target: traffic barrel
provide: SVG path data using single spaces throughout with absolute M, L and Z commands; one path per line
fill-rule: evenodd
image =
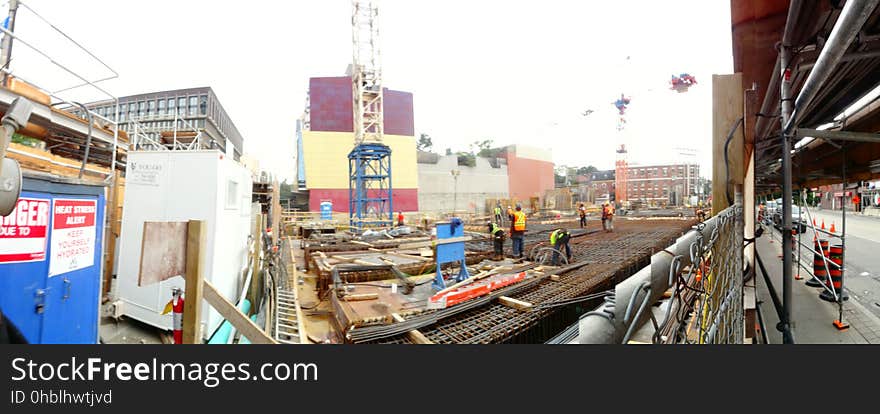
M 819 239 L 814 244 L 814 250 L 813 273 L 815 277 L 808 280 L 805 284 L 812 287 L 821 287 L 827 283 L 828 276 L 825 265 L 825 261 L 829 256 L 829 243 L 827 239 Z
M 848 295 L 843 290 L 843 278 L 844 274 L 843 263 L 843 245 L 835 245 L 830 247 L 829 252 L 829 260 L 838 266 L 836 266 L 829 264 L 829 277 L 826 281 L 826 284 L 829 288 L 833 286 L 834 291 L 840 296 L 842 300 L 848 300 Z M 834 302 L 836 301 L 832 293 L 827 290 L 823 290 L 819 297 L 824 300 Z

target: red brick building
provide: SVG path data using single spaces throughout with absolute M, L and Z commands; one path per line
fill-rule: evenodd
M 700 175 L 699 165 L 693 164 L 670 164 L 668 165 L 629 166 L 628 173 L 627 199 L 631 202 L 641 202 L 648 205 L 682 205 L 686 203 L 689 197 L 697 195 L 699 191 Z

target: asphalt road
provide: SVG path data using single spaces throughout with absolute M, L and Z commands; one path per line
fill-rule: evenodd
M 857 215 L 848 211 L 846 217 L 845 246 L 845 262 L 844 287 L 848 292 L 851 300 L 856 300 L 876 316 L 880 317 L 880 218 Z M 815 218 L 819 227 L 823 219 L 828 230 L 833 223 L 838 234 L 842 232 L 842 215 L 840 211 L 822 211 L 809 209 L 810 219 Z M 801 261 L 808 266 L 812 266 L 812 253 L 805 248 L 801 249 Z M 801 237 L 801 241 L 806 244 L 812 246 L 814 232 L 809 229 Z M 819 238 L 829 238 L 831 245 L 841 244 L 840 239 L 830 238 L 826 234 L 818 233 Z M 774 238 L 779 241 L 779 233 L 774 230 Z

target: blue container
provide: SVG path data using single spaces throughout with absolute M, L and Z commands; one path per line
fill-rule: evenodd
M 98 343 L 99 309 L 103 262 L 103 247 L 105 202 L 103 186 L 41 174 L 25 172 L 21 197 L 13 219 L 0 218 L 0 308 L 31 343 Z
M 331 220 L 332 218 L 332 202 L 328 201 L 323 201 L 320 205 L 321 219 L 324 220 Z

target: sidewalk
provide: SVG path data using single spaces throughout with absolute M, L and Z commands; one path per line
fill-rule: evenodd
M 843 321 L 849 324 L 851 328 L 841 331 L 831 324 L 840 317 L 837 304 L 827 302 L 818 298 L 821 289 L 805 286 L 806 279 L 792 281 L 792 325 L 795 344 L 880 344 L 880 318 L 876 317 L 855 300 L 845 301 L 843 307 Z M 781 245 L 778 238 L 778 232 L 767 232 L 757 240 L 756 249 L 764 264 L 774 287 L 782 301 L 782 272 Z M 779 320 L 773 305 L 766 282 L 759 268 L 756 273 L 758 298 L 769 342 L 775 344 L 782 344 L 782 334 L 775 328 Z M 775 236 L 771 241 L 770 234 Z

